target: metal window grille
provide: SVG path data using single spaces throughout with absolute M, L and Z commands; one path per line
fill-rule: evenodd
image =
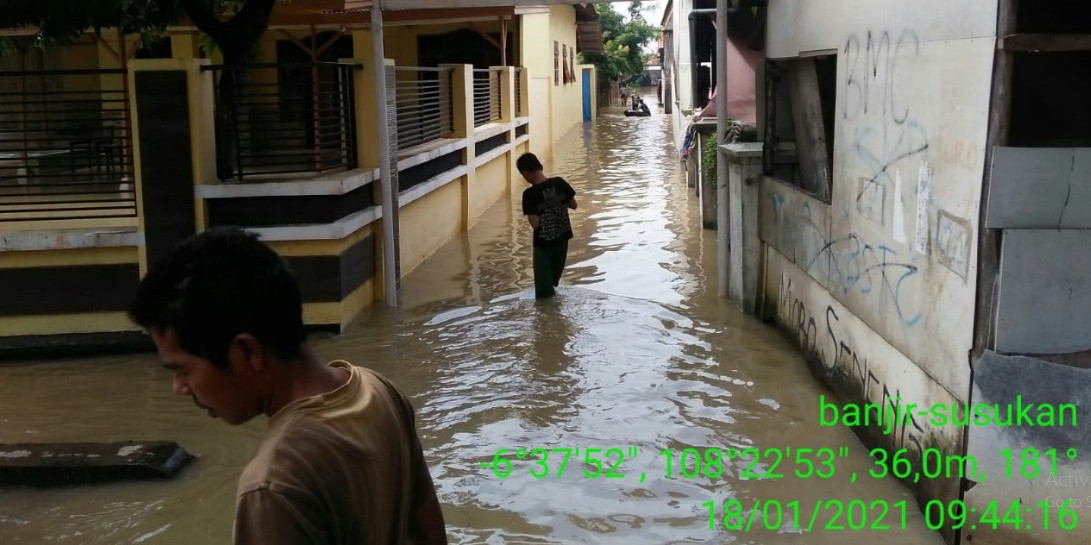
M 243 180 L 246 176 L 314 173 L 357 168 L 357 139 L 355 113 L 354 71 L 360 66 L 342 63 L 316 62 L 312 63 L 273 63 L 231 67 L 219 65 L 203 67 L 215 73 L 216 93 L 217 172 L 221 180 L 232 178 Z
M 133 172 L 130 114 L 126 74 L 122 69 L 0 71 L 0 222 L 57 220 L 123 218 L 136 217 L 136 201 Z
M 398 151 L 400 151 L 446 137 L 453 132 L 453 103 L 451 89 L 451 76 L 454 71 L 450 68 L 434 68 L 403 66 L 394 67 L 395 85 Z
M 473 69 L 473 78 L 474 127 L 478 127 L 501 119 L 500 84 L 500 69 Z
M 514 76 L 514 96 L 515 116 L 525 116 L 524 106 L 522 98 L 522 88 L 523 84 L 522 79 L 524 74 L 525 68 L 516 68 Z

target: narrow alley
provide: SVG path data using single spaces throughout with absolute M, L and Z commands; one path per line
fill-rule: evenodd
M 394 379 L 412 396 L 452 543 L 724 543 L 799 544 L 868 543 L 939 544 L 939 535 L 928 530 L 913 495 L 891 478 L 874 479 L 867 449 L 844 427 L 819 427 L 818 398 L 831 393 L 809 374 L 796 348 L 782 333 L 745 315 L 715 294 L 715 231 L 701 230 L 693 192 L 682 182 L 667 117 L 631 118 L 610 111 L 562 139 L 545 172 L 565 177 L 579 193 L 568 267 L 557 298 L 536 303 L 532 293 L 529 229 L 519 212 L 519 187 L 487 211 L 469 232 L 445 245 L 402 281 L 402 304 L 393 310 L 374 304 L 346 334 L 318 341 L 320 356 L 371 367 Z M 230 537 L 235 480 L 261 434 L 265 419 L 255 419 L 240 434 L 194 410 L 189 400 L 170 396 L 168 372 L 157 365 L 153 353 L 133 356 L 9 364 L 0 369 L 0 442 L 89 441 L 157 438 L 175 440 L 200 458 L 176 480 L 54 490 L 0 489 L 0 534 L 5 544 L 223 543 Z M 801 449 L 813 449 L 816 472 L 808 479 L 797 478 Z M 742 453 L 759 448 L 758 460 L 746 453 L 723 461 L 705 452 Z M 573 458 L 559 477 L 563 450 L 569 448 Z M 541 469 L 538 448 L 554 452 Z

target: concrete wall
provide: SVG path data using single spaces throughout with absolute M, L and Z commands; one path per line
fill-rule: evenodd
M 1091 148 L 1008 148 L 994 149 L 989 204 L 985 220 L 988 227 L 1003 230 L 997 306 L 995 350 L 1011 353 L 1055 354 L 1091 350 L 1091 335 L 1087 324 L 1091 322 L 1091 310 L 1086 303 L 1091 294 L 1091 286 L 1086 279 L 1091 276 L 1091 261 L 1084 250 L 1091 240 Z
M 972 402 L 997 406 L 1032 406 L 1025 415 L 1038 423 L 1039 404 L 1054 406 L 1071 402 L 1081 408 L 1088 407 L 1087 384 L 1091 359 L 1091 312 L 1086 302 L 1091 298 L 1091 262 L 1085 250 L 1091 246 L 1091 148 L 1029 148 L 997 147 L 993 148 L 986 227 L 1001 232 L 1000 258 L 997 286 L 994 348 L 1001 353 L 1037 354 L 1042 359 L 986 353 L 975 363 Z M 974 426 L 968 431 L 969 454 L 984 461 L 989 475 L 1005 473 L 1000 453 L 1006 449 L 1016 454 L 1020 469 L 1025 451 L 1045 452 L 1056 449 L 1057 465 L 1043 460 L 1029 467 L 1038 474 L 1017 472 L 1013 478 L 983 480 L 965 494 L 968 505 L 980 512 L 995 501 L 1005 505 L 1018 500 L 1039 518 L 1045 501 L 1054 515 L 1064 511 L 1083 517 L 1091 503 L 1091 465 L 1082 454 L 1090 447 L 1085 427 L 1073 422 L 1049 426 L 1030 426 L 1019 420 L 1012 426 Z M 1035 528 L 1034 543 L 1057 545 L 1089 541 L 1091 531 L 1082 525 L 1067 529 L 1051 523 L 1051 529 Z M 972 536 L 976 544 L 1007 545 L 1027 543 L 1026 534 L 1005 525 L 995 529 L 983 525 Z
M 505 153 L 479 166 L 474 173 L 475 181 L 468 189 L 468 216 L 471 228 L 478 217 L 493 204 L 509 191 L 512 182 L 514 158 L 511 153 Z
M 903 403 L 929 404 L 968 400 L 976 284 L 976 241 L 995 41 L 996 3 L 990 0 L 877 3 L 864 0 L 829 0 L 822 2 L 769 1 L 767 57 L 786 60 L 802 54 L 837 54 L 837 70 L 831 204 L 804 196 L 797 188 L 767 180 L 762 191 L 762 239 L 769 245 L 766 293 L 778 300 L 769 309 L 821 364 L 820 368 L 847 398 L 880 402 L 890 391 L 899 393 Z M 949 453 L 963 452 L 961 431 L 933 429 L 919 422 L 910 422 L 906 438 L 876 437 L 880 443 L 916 450 L 933 445 Z M 917 484 L 924 496 L 952 500 L 957 492 L 956 481 Z M 814 316 L 804 316 L 782 292 L 786 281 L 801 300 Z M 827 307 L 837 314 L 837 325 L 826 327 Z
M 402 274 L 406 274 L 414 269 L 443 244 L 463 229 L 463 181 L 450 183 L 401 208 L 399 216 L 400 255 Z
M 147 270 L 146 229 L 143 205 L 138 205 L 138 219 L 96 220 L 79 231 L 59 231 L 57 226 L 8 223 L 0 234 L 0 249 L 6 257 L 0 271 L 3 286 L 19 286 L 24 298 L 0 297 L 0 350 L 11 336 L 23 338 L 77 333 L 135 331 L 122 312 L 141 274 Z M 398 158 L 401 172 L 442 156 L 461 152 L 463 162 L 401 191 L 399 221 L 401 274 L 408 274 L 442 244 L 468 227 L 492 204 L 510 193 L 517 154 L 536 145 L 539 153 L 551 152 L 554 119 L 568 127 L 582 120 L 578 83 L 568 83 L 565 105 L 552 107 L 552 54 L 550 50 L 537 71 L 527 70 L 532 79 L 524 86 L 528 116 L 517 116 L 514 111 L 515 69 L 506 67 L 501 73 L 502 119 L 475 130 L 472 124 L 472 96 L 464 90 L 455 134 L 422 153 Z M 264 198 L 296 198 L 301 210 L 318 201 L 351 201 L 360 189 L 378 188 L 378 150 L 374 116 L 370 36 L 367 31 L 353 31 L 354 57 L 364 66 L 356 75 L 359 169 L 315 177 L 309 174 L 223 185 L 215 178 L 211 73 L 199 68 L 210 61 L 194 60 L 194 41 L 184 36 L 172 36 L 177 58 L 133 62 L 133 73 L 139 70 L 173 70 L 187 73 L 187 97 L 190 119 L 190 161 L 193 172 L 194 223 L 197 231 L 217 224 L 209 210 L 212 203 L 262 216 Z M 299 269 L 304 292 L 311 294 L 304 307 L 306 323 L 345 326 L 366 306 L 382 295 L 381 209 L 376 205 L 302 223 L 267 217 L 245 227 L 256 232 Z M 406 62 L 417 63 L 407 55 L 421 28 L 393 31 L 391 52 Z M 102 46 L 87 42 L 78 50 L 55 52 L 70 63 L 93 63 L 102 59 Z M 277 33 L 268 34 L 259 48 L 259 61 L 274 61 Z M 570 27 L 566 35 L 574 45 L 574 16 L 570 5 L 558 12 Z M 477 157 L 475 147 L 483 140 L 503 136 L 503 142 Z M 529 17 L 550 33 L 554 24 L 548 14 Z M 142 172 L 139 133 L 134 144 L 135 171 Z M 79 286 L 78 297 L 53 288 L 57 285 Z M 142 174 L 138 174 L 136 188 L 138 204 L 144 189 Z M 530 118 L 522 137 L 515 134 Z M 64 68 L 92 68 L 83 64 Z M 458 87 L 470 88 L 465 80 Z
M 978 523 L 976 529 L 963 529 L 963 542 L 975 545 L 1064 545 L 1089 542 L 1091 531 L 1086 522 L 1091 501 L 1091 466 L 1085 453 L 1091 450 L 1091 439 L 1086 432 L 1086 409 L 1091 403 L 1091 394 L 1086 386 L 1091 379 L 1091 370 L 1028 357 L 1006 356 L 987 351 L 974 366 L 973 404 L 1001 408 L 1006 416 L 1007 407 L 1012 407 L 1011 426 L 973 426 L 969 428 L 968 455 L 973 456 L 980 471 L 988 475 L 965 493 L 965 504 L 979 514 L 997 504 L 1003 511 L 1012 505 L 1019 505 L 1023 523 L 1018 530 L 1008 523 L 996 526 Z M 1046 405 L 1055 411 L 1054 426 L 1028 426 L 1028 420 L 1020 420 L 1020 411 L 1033 422 L 1048 412 Z M 1064 409 L 1064 404 L 1071 404 L 1078 408 L 1075 421 Z M 1049 528 L 1043 524 L 1046 512 L 1043 503 L 1048 506 Z
M 997 8 L 997 0 L 970 0 L 959 2 L 945 2 L 941 0 L 904 1 L 877 3 L 872 0 L 817 0 L 806 2 L 787 0 L 769 0 L 766 55 L 770 58 L 781 58 L 797 56 L 801 53 L 843 49 L 848 36 L 871 30 L 911 29 L 922 41 L 933 42 L 995 36 Z
M 549 64 L 550 68 L 549 75 L 553 74 L 552 42 L 555 41 L 562 45 L 566 45 L 570 55 L 568 63 L 570 70 L 575 76 L 575 81 L 565 82 L 563 66 L 567 62 L 562 58 L 560 81 L 553 83 L 551 106 L 552 110 L 552 125 L 553 143 L 572 128 L 582 124 L 582 85 L 579 72 L 571 61 L 576 41 L 576 28 L 574 7 L 567 5 L 552 5 L 550 11 L 550 19 Z M 541 41 L 537 46 L 541 48 Z
M 0 233 L 0 252 L 4 257 L 0 266 L 0 276 L 3 296 L 0 302 L 0 332 L 6 337 L 93 333 L 105 331 L 137 331 L 124 312 L 139 278 L 138 254 L 139 237 L 123 233 L 72 231 L 42 231 L 21 236 Z
M 674 56 L 674 70 L 672 74 L 672 99 L 674 103 L 671 116 L 676 150 L 681 150 L 686 128 L 693 116 L 692 85 L 691 75 L 692 71 L 689 21 L 688 16 L 693 7 L 693 0 L 677 0 L 673 5 L 671 20 L 673 27 L 672 35 Z
M 528 69 L 529 81 L 528 88 L 531 123 L 530 152 L 546 156 L 551 155 L 555 141 L 573 127 L 582 123 L 582 86 L 579 73 L 574 65 L 572 69 L 576 76 L 576 81 L 565 83 L 563 75 L 564 62 L 561 62 L 561 78 L 554 81 L 554 63 L 553 44 L 566 45 L 569 50 L 575 47 L 576 39 L 575 11 L 570 5 L 553 5 L 548 13 L 521 15 L 521 29 L 519 34 L 521 59 L 520 64 Z
M 293 259 L 310 260 L 325 258 L 336 258 L 350 251 L 352 247 L 367 238 L 381 238 L 378 223 L 362 228 L 339 240 L 275 240 L 275 237 L 263 237 L 276 252 L 289 260 L 289 266 L 294 265 Z M 374 277 L 362 283 L 337 301 L 315 302 L 303 302 L 303 321 L 308 324 L 333 324 L 344 328 L 358 315 L 361 310 L 375 300 L 377 281 Z M 331 278 L 324 281 L 338 284 L 344 279 Z
M 530 152 L 543 156 L 547 156 L 552 153 L 554 138 L 554 132 L 552 107 L 538 107 L 552 104 L 554 92 L 553 75 L 552 38 L 544 39 L 551 33 L 551 18 L 549 14 L 526 14 L 520 17 L 521 27 L 519 35 L 521 56 L 520 63 L 527 70 L 531 137 L 529 145 Z

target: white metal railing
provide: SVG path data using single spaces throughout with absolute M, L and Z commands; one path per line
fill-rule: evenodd
M 501 119 L 501 68 L 490 68 L 488 69 L 473 69 L 473 78 L 474 127 L 478 127 Z
M 522 90 L 523 84 L 522 79 L 526 69 L 522 67 L 517 67 L 514 72 L 514 112 L 516 116 L 525 116 L 524 106 L 522 98 Z
M 453 132 L 453 105 L 451 89 L 452 69 L 448 67 L 434 68 L 406 66 L 395 66 L 395 103 L 397 122 L 397 146 L 399 151 L 443 138 Z

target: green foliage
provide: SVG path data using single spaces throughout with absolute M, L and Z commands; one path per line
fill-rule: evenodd
M 159 33 L 182 16 L 176 0 L 0 0 L 0 28 L 37 28 L 39 40 L 44 43 L 70 43 L 86 32 L 99 32 L 105 28 L 121 28 L 128 33 Z
M 608 4 L 596 4 L 595 8 L 598 13 L 604 40 L 604 53 L 581 53 L 582 62 L 594 63 L 600 76 L 600 81 L 607 82 L 617 81 L 630 82 L 640 77 L 644 70 L 644 64 L 648 55 L 641 50 L 648 42 L 656 38 L 659 32 L 658 28 L 647 23 L 642 14 L 645 9 L 640 1 L 632 1 L 628 9 L 630 16 L 628 22 Z
M 219 50 L 232 52 L 228 61 L 240 62 L 264 31 L 275 3 L 287 3 L 291 0 L 0 0 L 0 28 L 12 29 L 21 28 L 36 29 L 37 46 L 51 43 L 69 44 L 87 32 L 98 33 L 107 28 L 120 28 L 126 33 L 139 33 L 146 43 L 165 36 L 167 27 L 185 17 L 189 18 L 197 28 L 203 31 Z M 0 44 L 0 54 L 15 49 L 9 39 Z
M 717 149 L 718 139 L 716 134 L 712 133 L 705 138 L 704 147 L 701 151 L 704 180 L 706 187 L 715 187 L 717 183 Z

